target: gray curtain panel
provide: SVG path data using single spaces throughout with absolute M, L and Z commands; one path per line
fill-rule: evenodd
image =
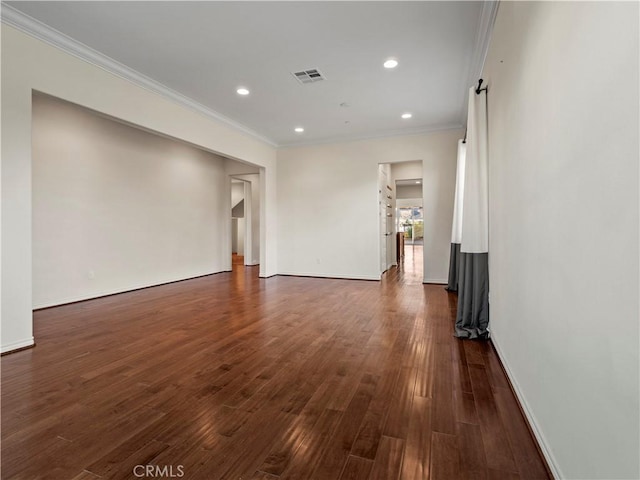
M 448 282 L 446 290 L 453 292 L 458 292 L 458 286 L 459 260 L 460 254 L 461 244 L 457 243 L 451 243 L 450 258 L 449 272 L 448 277 Z
M 460 338 L 479 339 L 489 339 L 489 334 L 488 326 L 489 322 L 489 304 L 488 299 L 489 285 L 488 262 L 488 253 L 459 253 L 458 271 L 458 297 L 457 314 L 455 328 L 455 336 Z

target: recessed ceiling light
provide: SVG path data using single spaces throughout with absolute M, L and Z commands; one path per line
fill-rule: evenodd
M 398 65 L 398 61 L 394 59 L 388 59 L 383 63 L 384 68 L 391 69 L 396 68 Z
M 302 127 L 297 127 L 293 130 L 297 133 L 302 133 L 304 132 L 304 128 Z
M 243 87 L 239 87 L 237 90 L 237 94 L 242 95 L 247 95 L 250 93 L 248 89 Z
M 404 119 L 407 119 L 412 118 L 412 114 L 410 113 L 405 113 L 400 116 Z
M 414 182 L 417 184 L 420 184 L 422 182 L 418 180 L 419 181 Z

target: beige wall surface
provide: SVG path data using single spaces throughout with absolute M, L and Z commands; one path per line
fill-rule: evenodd
M 489 152 L 491 332 L 499 352 L 559 479 L 639 479 L 639 402 L 638 398 L 639 358 L 639 236 L 638 3 L 598 2 L 501 2 L 483 77 L 488 83 Z
M 2 177 L 1 181 L 2 219 L 1 310 L 2 352 L 33 344 L 32 322 L 31 167 L 31 103 L 33 90 L 60 98 L 164 135 L 188 142 L 226 157 L 251 163 L 262 168 L 261 183 L 261 240 L 265 245 L 260 268 L 261 275 L 268 276 L 276 273 L 277 255 L 275 236 L 266 237 L 265 230 L 275 231 L 277 216 L 275 201 L 276 175 L 276 152 L 274 147 L 132 83 L 8 26 L 2 24 Z M 226 236 L 224 251 L 231 250 L 230 234 Z M 224 227 L 230 230 L 230 222 Z
M 424 282 L 447 282 L 456 165 L 457 141 L 464 134 L 459 130 L 449 130 L 421 135 L 401 136 L 334 144 L 282 149 L 278 151 L 278 205 L 280 209 L 278 227 L 279 249 L 279 272 L 286 274 L 371 279 L 380 279 L 379 259 L 378 164 L 422 160 L 425 228 Z
M 33 99 L 32 161 L 33 259 L 33 307 L 39 308 L 227 270 L 225 226 L 230 214 L 227 210 L 227 178 L 225 174 L 225 159 L 202 150 L 119 123 L 72 104 L 45 95 L 35 95 Z

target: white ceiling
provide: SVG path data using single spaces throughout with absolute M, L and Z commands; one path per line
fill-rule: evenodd
M 10 6 L 32 17 L 198 103 L 280 146 L 420 132 L 461 126 L 463 122 L 467 89 L 476 79 L 486 45 L 479 45 L 487 35 L 482 2 L 99 2 L 8 2 Z M 326 77 L 326 81 L 301 85 L 290 72 L 317 67 Z M 389 57 L 398 58 L 399 66 L 393 70 L 383 69 L 382 62 Z M 237 86 L 246 86 L 251 92 L 246 98 L 236 94 Z M 404 121 L 399 115 L 411 111 L 413 118 Z M 297 125 L 306 128 L 302 135 L 292 131 Z

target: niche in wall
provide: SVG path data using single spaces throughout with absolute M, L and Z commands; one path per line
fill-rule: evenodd
M 148 132 L 62 100 L 34 92 L 33 100 L 32 150 L 33 268 L 33 307 L 39 308 L 222 271 L 226 260 L 224 253 L 229 228 L 228 189 L 224 158 L 178 141 Z

